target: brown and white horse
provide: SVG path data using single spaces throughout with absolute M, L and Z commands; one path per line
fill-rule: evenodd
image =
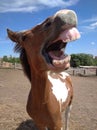
M 64 53 L 67 43 L 77 39 L 81 36 L 76 28 L 77 24 L 77 17 L 74 11 L 70 10 L 61 10 L 52 16 L 48 18 L 42 23 L 29 30 L 18 32 L 14 32 L 8 29 L 7 30 L 9 38 L 14 42 L 16 42 L 15 51 L 20 52 L 20 59 L 25 73 L 29 79 L 31 83 L 31 89 L 28 98 L 27 107 L 27 111 L 28 113 L 35 122 L 37 126 L 40 130 L 45 130 L 43 129 L 48 128 L 51 130 L 67 130 L 68 128 L 68 116 L 73 96 L 73 90 L 71 80 L 69 74 L 63 71 L 70 67 L 70 56 Z

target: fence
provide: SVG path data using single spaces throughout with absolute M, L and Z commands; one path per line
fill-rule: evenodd
M 22 69 L 22 65 L 17 63 L 14 64 L 9 62 L 3 62 L 5 61 L 1 62 L 0 63 L 0 68 L 4 68 L 17 69 Z
M 80 68 L 71 68 L 67 70 L 68 73 L 72 75 L 86 76 L 90 76 L 91 74 L 91 76 L 96 75 L 97 77 L 97 67 L 86 67 L 84 66 Z M 17 63 L 13 64 L 14 63 L 4 62 L 0 62 L 0 68 L 4 68 L 17 69 L 22 69 L 22 65 Z
M 68 73 L 72 75 L 86 76 L 91 76 L 96 75 L 97 77 L 97 68 L 93 67 L 95 68 L 71 68 L 67 70 Z

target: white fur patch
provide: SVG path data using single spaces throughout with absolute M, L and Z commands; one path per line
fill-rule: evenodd
M 48 77 L 52 85 L 52 92 L 60 103 L 61 100 L 61 102 L 65 102 L 68 96 L 68 90 L 64 81 L 63 83 L 60 79 L 61 78 L 53 78 L 52 76 L 48 75 Z M 62 73 L 61 73 L 58 75 L 63 74 L 61 75 L 63 79 L 64 77 L 64 80 L 67 76 L 67 73 L 66 75 Z

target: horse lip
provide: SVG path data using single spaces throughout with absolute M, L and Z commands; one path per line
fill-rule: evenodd
M 57 40 L 62 40 L 64 42 L 70 42 L 76 40 L 80 38 L 80 34 L 76 27 L 70 27 L 72 28 L 65 29 L 60 33 L 58 37 L 54 42 L 59 41 Z

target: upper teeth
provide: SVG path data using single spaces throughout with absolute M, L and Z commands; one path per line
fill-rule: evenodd
M 61 51 L 64 52 L 64 48 L 62 48 Z

